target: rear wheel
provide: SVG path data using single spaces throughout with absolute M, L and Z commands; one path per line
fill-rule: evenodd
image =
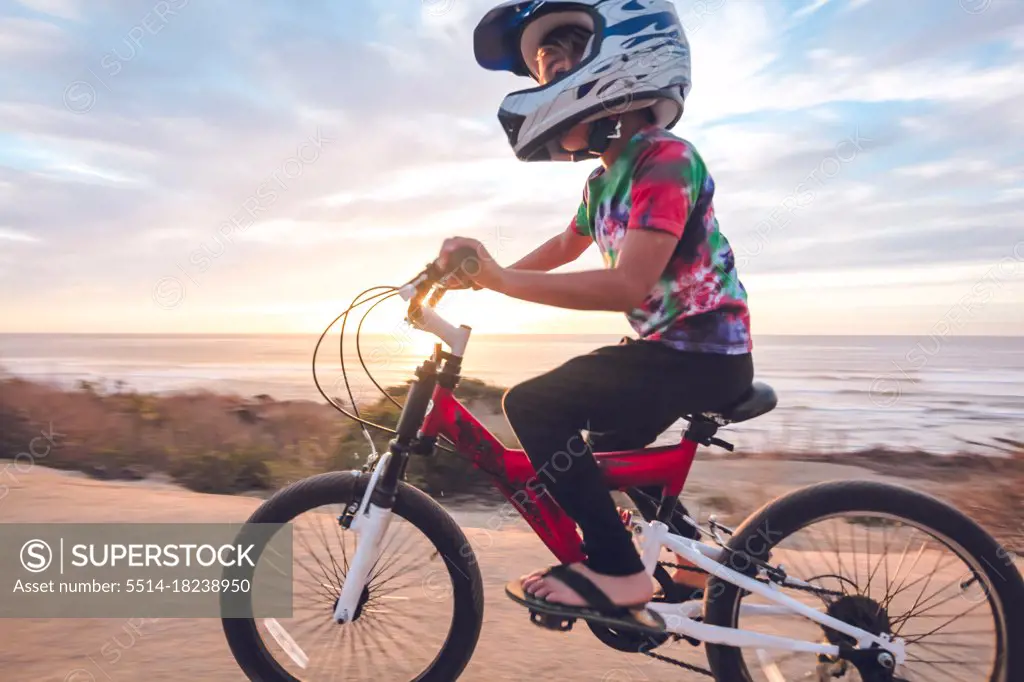
M 279 621 L 268 619 L 223 619 L 223 626 L 232 654 L 249 679 L 264 682 L 313 682 L 319 680 L 386 680 L 448 681 L 457 679 L 470 659 L 478 640 L 482 619 L 483 597 L 480 571 L 468 541 L 453 519 L 432 499 L 412 486 L 400 482 L 390 524 L 381 542 L 381 556 L 372 569 L 357 610 L 357 617 L 350 623 L 336 624 L 332 614 L 358 541 L 358 535 L 340 526 L 338 518 L 349 504 L 361 500 L 370 476 L 356 472 L 335 472 L 308 478 L 285 488 L 261 505 L 248 521 L 252 523 L 292 523 L 293 547 L 293 618 Z
M 750 557 L 764 562 L 771 550 L 771 565 L 782 565 L 787 574 L 821 588 L 819 592 L 784 589 L 785 594 L 875 634 L 889 633 L 906 641 L 907 659 L 889 678 L 872 662 L 860 668 L 850 662 L 823 660 L 812 654 L 744 650 L 720 645 L 707 644 L 708 661 L 716 679 L 731 682 L 748 682 L 778 679 L 871 680 L 1002 682 L 1024 680 L 1024 652 L 1012 650 L 1011 643 L 1024 641 L 1024 584 L 1010 556 L 983 529 L 961 513 L 933 497 L 901 487 L 868 482 L 838 482 L 811 486 L 773 501 L 751 516 L 730 540 L 728 564 L 738 572 L 750 567 Z M 798 616 L 740 616 L 740 604 L 768 603 L 716 578 L 710 579 L 704 615 L 708 624 L 835 644 L 851 644 L 845 636 Z

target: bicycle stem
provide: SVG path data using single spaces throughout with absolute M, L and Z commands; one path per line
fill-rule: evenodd
M 408 322 L 415 328 L 429 333 L 441 339 L 451 350 L 452 355 L 460 358 L 464 356 L 472 329 L 465 325 L 456 326 L 445 320 L 430 306 L 422 304 L 422 297 L 425 293 L 415 283 L 409 283 L 398 290 L 402 299 L 410 302 L 407 318 Z

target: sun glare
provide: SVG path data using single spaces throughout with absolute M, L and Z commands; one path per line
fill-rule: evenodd
M 431 354 L 434 346 L 438 341 L 434 336 L 423 331 L 415 330 L 410 332 L 409 338 L 410 346 L 409 351 L 411 355 L 415 356 L 417 362 Z

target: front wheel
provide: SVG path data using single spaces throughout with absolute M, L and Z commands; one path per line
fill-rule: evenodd
M 858 668 L 850 662 L 803 654 L 707 645 L 708 661 L 718 681 L 757 682 L 782 679 L 845 680 L 855 681 L 879 679 L 916 681 L 1013 682 L 1024 678 L 1024 584 L 1010 554 L 977 524 L 939 499 L 905 488 L 866 481 L 822 483 L 789 494 L 769 503 L 745 521 L 728 544 L 729 558 L 724 562 L 739 572 L 750 568 L 750 558 L 765 561 L 784 568 L 786 574 L 817 587 L 818 591 L 785 589 L 786 594 L 859 628 L 904 639 L 908 660 L 893 672 Z M 761 614 L 745 606 L 767 603 L 727 582 L 712 577 L 705 598 L 705 621 L 710 624 L 838 645 L 854 644 L 847 637 L 798 616 Z
M 361 499 L 371 476 L 354 472 L 333 472 L 312 477 L 284 488 L 255 510 L 248 523 L 292 523 L 293 546 L 293 617 L 279 621 L 272 619 L 223 619 L 223 628 L 233 656 L 250 680 L 265 682 L 313 682 L 321 680 L 383 680 L 450 681 L 459 678 L 475 649 L 482 623 L 483 595 L 480 571 L 465 535 L 446 511 L 422 491 L 400 482 L 391 521 L 380 543 L 380 556 L 371 570 L 354 619 L 345 625 L 334 622 L 333 612 L 358 542 L 358 534 L 341 526 L 338 519 L 348 505 Z

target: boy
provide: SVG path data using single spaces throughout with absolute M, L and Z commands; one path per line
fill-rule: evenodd
M 693 145 L 667 132 L 680 118 L 690 85 L 689 45 L 669 0 L 540 0 L 532 2 L 504 2 L 486 15 L 475 32 L 476 59 L 483 67 L 533 77 L 541 86 L 508 95 L 498 116 L 518 157 L 525 161 L 600 159 L 601 164 L 588 178 L 580 207 L 568 228 L 508 268 L 499 267 L 476 239 L 447 239 L 438 260 L 463 246 L 475 248 L 481 262 L 472 283 L 523 300 L 570 309 L 624 312 L 640 339 L 596 350 L 510 389 L 503 402 L 508 421 L 537 469 L 586 429 L 593 451 L 644 448 L 684 413 L 717 410 L 732 404 L 750 387 L 753 377 L 749 314 L 729 244 L 719 231 L 712 205 L 714 182 Z M 606 613 L 622 626 L 658 629 L 648 613 L 639 608 L 653 597 L 653 587 L 603 481 L 595 459 L 587 454 L 547 486 L 553 497 L 580 526 L 588 559 L 582 564 L 539 571 L 509 585 L 509 594 L 538 611 L 553 603 L 559 612 Z M 596 241 L 608 269 L 565 273 L 549 272 L 575 260 Z

